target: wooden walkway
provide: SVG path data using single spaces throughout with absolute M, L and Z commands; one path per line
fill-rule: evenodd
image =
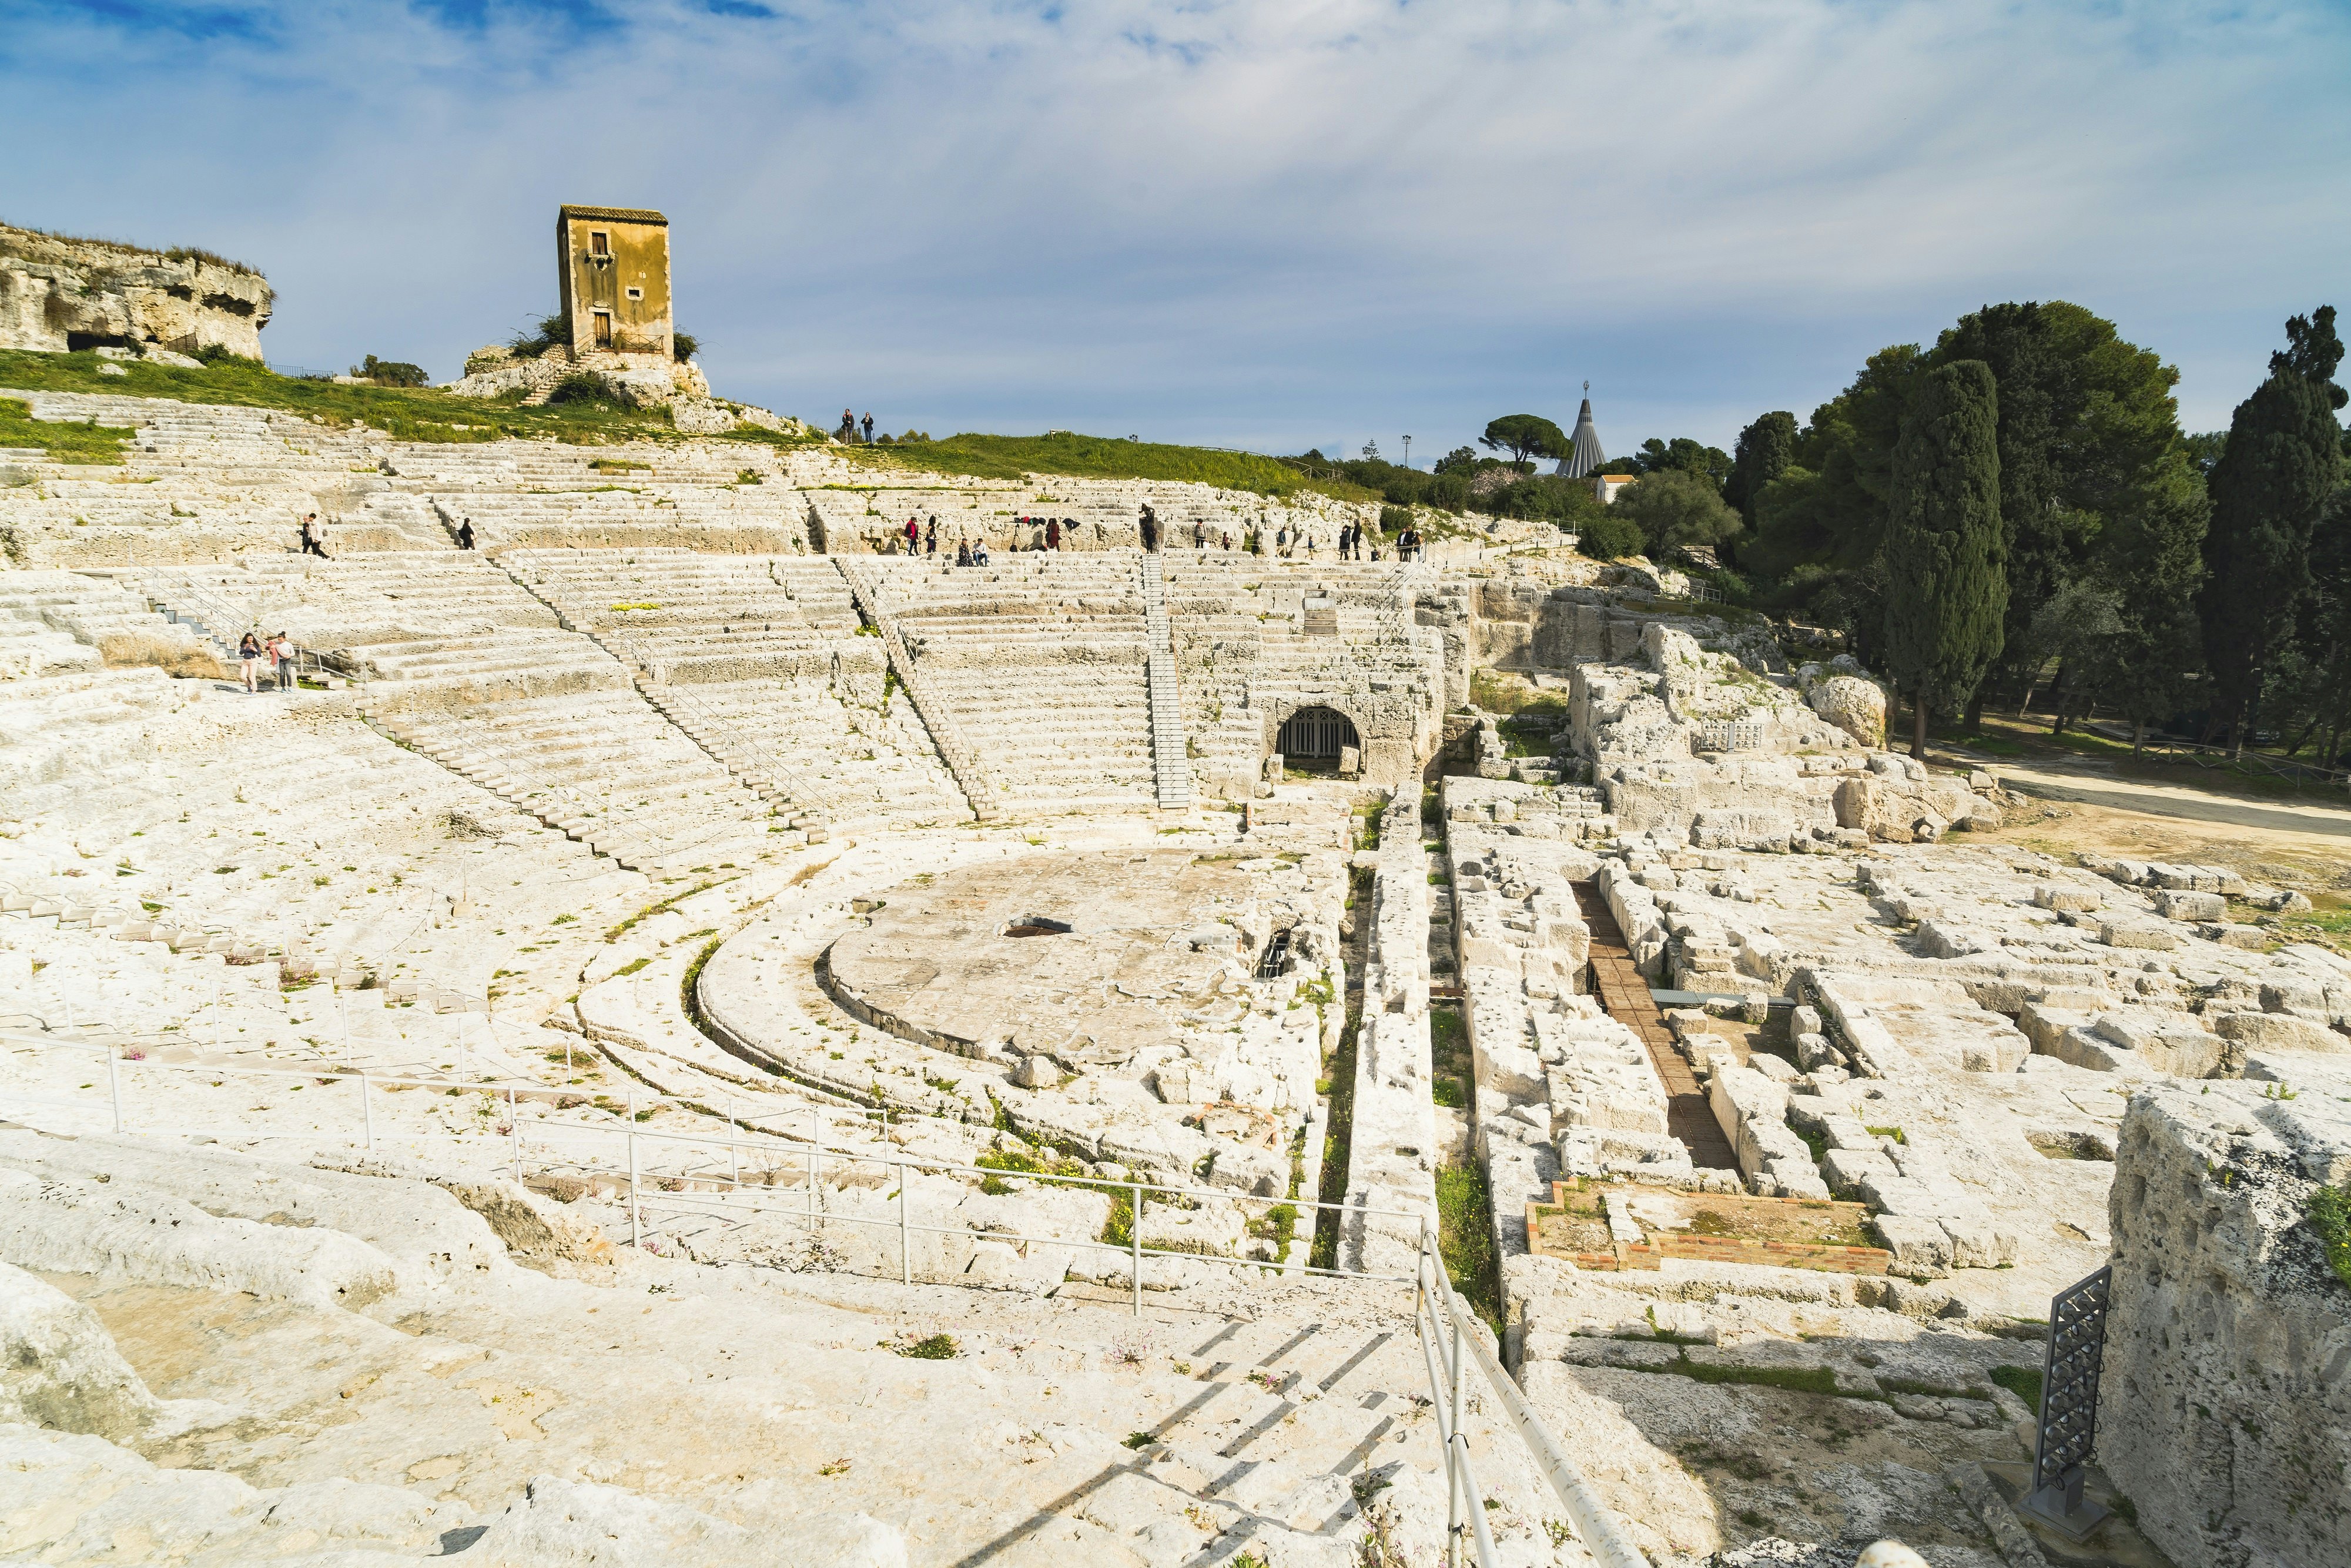
M 1694 1164 L 1701 1168 L 1737 1169 L 1736 1156 L 1690 1067 L 1676 1047 L 1671 1030 L 1665 1025 L 1649 988 L 1631 958 L 1620 929 L 1604 898 L 1592 882 L 1573 883 L 1582 915 L 1591 933 L 1591 965 L 1595 991 L 1606 1013 L 1632 1029 L 1646 1046 L 1654 1067 L 1668 1096 L 1668 1131 L 1687 1147 Z

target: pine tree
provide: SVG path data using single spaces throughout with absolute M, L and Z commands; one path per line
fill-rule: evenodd
M 1915 702 L 1912 756 L 1924 758 L 1928 711 L 1965 705 L 2001 649 L 2008 599 L 2001 521 L 1997 390 L 1991 368 L 1980 361 L 1955 361 L 1918 376 L 1893 454 L 1885 555 L 1888 580 L 1886 611 L 1887 657 L 1893 672 Z
M 2179 434 L 2172 391 L 2179 374 L 2155 354 L 2121 340 L 2112 323 L 2066 301 L 1991 304 L 1960 319 L 1937 343 L 1935 361 L 1982 360 L 1991 367 L 1998 386 L 2000 476 L 2009 598 L 2001 657 L 1992 686 L 2024 686 L 2055 648 L 2034 636 L 2033 628 L 2048 622 L 2042 612 L 2098 560 L 2102 532 L 2143 498 Z M 1970 728 L 1976 728 L 1982 689 L 1969 711 Z
M 2344 355 L 2332 307 L 2323 307 L 2311 317 L 2288 321 L 2289 348 L 2273 355 L 2271 376 L 2234 412 L 2226 445 L 2209 479 L 2213 512 L 2203 549 L 2208 575 L 2199 605 L 2214 690 L 2213 722 L 2231 733 L 2232 750 L 2241 751 L 2273 653 L 2310 584 L 2309 547 L 2314 528 L 2335 500 L 2344 466 L 2343 432 L 2335 416 L 2346 396 L 2330 379 Z
M 2204 664 L 2195 600 L 2205 573 L 2201 550 L 2211 507 L 2183 442 L 2109 516 L 2093 575 L 2118 593 L 2120 629 L 2100 651 L 2097 694 L 2133 722 L 2135 748 L 2143 743 L 2147 725 L 2167 718 L 2189 701 L 2191 679 Z

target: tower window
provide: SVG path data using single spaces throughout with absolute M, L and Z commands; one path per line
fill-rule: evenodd
M 610 256 L 611 253 L 608 232 L 603 231 L 590 231 L 590 256 L 601 258 Z
M 643 296 L 643 291 L 641 287 L 632 287 L 626 288 L 625 293 L 627 298 L 633 300 L 642 299 Z

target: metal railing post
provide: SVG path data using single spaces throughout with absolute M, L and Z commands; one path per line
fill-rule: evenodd
M 638 1198 L 639 1166 L 636 1132 L 632 1121 L 626 1134 L 629 1172 L 629 1201 L 632 1249 L 641 1246 L 641 1209 Z
M 1446 1436 L 1447 1472 L 1448 1494 L 1447 1561 L 1451 1568 L 1459 1568 L 1462 1526 L 1462 1480 L 1460 1470 L 1462 1401 L 1460 1327 L 1457 1322 L 1453 1323 L 1447 1373 L 1450 1385 L 1448 1393 L 1449 1429 Z
M 119 1048 L 110 1045 L 108 1049 L 108 1071 L 110 1095 L 112 1112 L 112 1131 L 119 1136 L 124 1133 L 125 1127 L 121 1101 L 120 1079 L 120 1056 Z
M 515 1179 L 518 1184 L 522 1178 L 521 1139 L 516 1091 L 510 1086 L 507 1092 L 513 1171 Z
M 359 1077 L 360 1094 L 362 1112 L 366 1151 L 372 1155 L 375 1149 L 375 1141 L 371 1103 L 366 1072 L 362 1071 Z
M 910 1233 L 908 1220 L 908 1189 L 910 1175 L 908 1167 L 902 1161 L 898 1166 L 899 1183 L 898 1189 L 898 1211 L 902 1261 L 902 1283 L 911 1284 Z
M 1139 1318 L 1142 1301 L 1142 1239 L 1144 1203 L 1143 1188 L 1139 1181 L 1132 1185 L 1131 1231 L 1131 1254 L 1134 1315 Z

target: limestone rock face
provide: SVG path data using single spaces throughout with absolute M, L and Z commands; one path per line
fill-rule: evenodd
M 701 421 L 692 428 L 680 424 L 690 434 L 733 428 L 733 417 L 722 425 L 710 423 L 711 414 L 721 412 L 711 401 L 709 385 L 699 366 L 690 361 L 676 361 L 661 355 L 594 349 L 578 350 L 559 343 L 535 357 L 520 357 L 495 345 L 478 350 L 467 358 L 465 375 L 444 389 L 462 396 L 494 398 L 521 390 L 527 403 L 543 402 L 566 379 L 583 375 L 595 382 L 601 394 L 627 406 L 643 408 L 668 406 L 680 398 L 708 408 L 689 408 L 687 421 Z
M 2115 1276 L 2099 1407 L 2098 1462 L 2137 1507 L 2139 1526 L 2177 1563 L 2339 1563 L 2351 1558 L 2351 1495 L 2338 1479 L 2351 1464 L 2351 1406 L 2345 1394 L 2351 1358 L 2351 1289 L 2335 1278 L 2304 1216 L 2314 1187 L 2351 1181 L 2351 1112 L 2321 1095 L 2278 1102 L 2216 1082 L 2208 1092 L 2165 1085 L 2135 1094 L 2121 1126 L 2110 1207 Z
M 789 1561 L 813 1568 L 904 1568 L 908 1556 L 900 1532 L 865 1515 L 819 1515 L 794 1521 L 788 1532 L 746 1530 L 665 1500 L 643 1497 L 616 1487 L 540 1476 L 475 1542 L 470 1551 L 489 1562 L 542 1565 L 690 1562 L 712 1565 L 766 1564 Z
M 157 1414 L 161 1406 L 120 1354 L 96 1313 L 31 1274 L 0 1260 L 0 1421 L 25 1421 L 63 1431 L 120 1438 L 136 1431 Z
M 1886 737 L 1886 700 L 1883 691 L 1874 684 L 1855 676 L 1836 675 L 1819 681 L 1811 687 L 1806 698 L 1815 713 L 1867 747 L 1883 747 Z
M 261 274 L 187 252 L 160 253 L 98 241 L 72 240 L 0 225 L 0 349 L 63 352 L 70 348 L 103 344 L 191 353 L 214 347 L 256 361 L 263 356 L 258 334 L 271 317 L 275 293 Z

